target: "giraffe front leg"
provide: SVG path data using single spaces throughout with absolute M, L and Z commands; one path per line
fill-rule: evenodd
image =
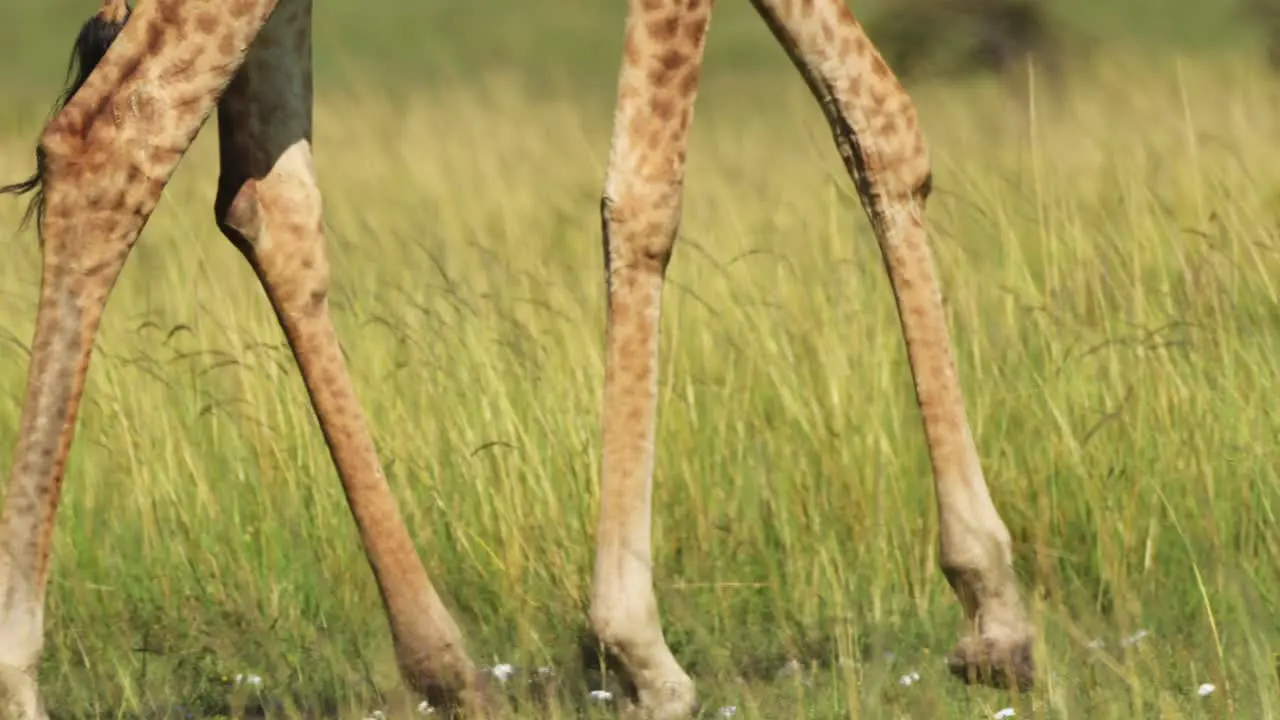
M 968 629 L 949 661 L 953 670 L 967 680 L 1029 687 L 1032 681 L 1031 632 L 1013 569 L 1010 536 L 990 497 L 967 419 L 958 380 L 938 280 L 926 236 L 923 214 L 932 176 L 914 105 L 842 0 L 751 0 L 815 94 L 831 126 L 836 145 L 857 188 L 880 245 L 896 299 L 933 468 L 939 516 L 941 565 L 964 608 Z
M 240 61 L 238 49 L 248 45 L 274 7 L 274 0 L 252 0 L 238 4 L 234 19 L 223 18 L 215 25 L 225 43 L 178 43 L 204 15 L 200 5 L 179 0 L 153 0 L 140 6 L 101 59 L 86 57 L 99 33 L 83 34 L 77 50 L 79 62 L 96 62 L 97 68 L 72 82 L 73 97 L 41 133 L 36 177 L 5 190 L 22 192 L 36 190 L 43 265 L 39 304 L 18 438 L 0 521 L 0 720 L 28 720 L 45 717 L 35 677 L 43 646 L 43 616 L 55 520 L 65 468 L 96 333 L 109 296 L 128 255 L 174 169 Z M 91 24 L 118 21 L 119 5 L 110 2 Z
M 695 710 L 695 687 L 668 648 L 663 635 L 654 591 L 651 552 L 651 488 L 655 448 L 660 308 L 664 277 L 678 231 L 688 130 L 692 119 L 711 0 L 630 0 L 608 175 L 601 207 L 608 297 L 602 462 L 602 486 L 590 620 L 597 637 L 623 667 L 629 687 L 628 714 L 652 718 L 682 718 Z

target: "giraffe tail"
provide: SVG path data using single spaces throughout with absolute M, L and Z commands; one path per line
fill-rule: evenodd
M 85 82 L 124 27 L 131 11 L 127 0 L 103 0 L 103 5 L 82 27 L 75 41 L 67 71 L 67 86 L 57 100 L 51 113 L 51 118 L 61 111 Z M 43 209 L 42 183 L 45 163 L 42 149 L 37 146 L 36 153 L 37 169 L 30 177 L 22 181 L 0 187 L 0 194 L 22 195 L 35 191 L 23 221 L 24 226 L 34 213 L 38 219 Z

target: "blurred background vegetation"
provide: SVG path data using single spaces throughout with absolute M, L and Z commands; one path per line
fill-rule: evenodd
M 320 2 L 315 9 L 317 80 L 321 87 L 342 83 L 351 71 L 366 72 L 382 81 L 420 88 L 460 74 L 500 70 L 534 84 L 553 83 L 612 91 L 625 3 L 564 0 L 378 0 L 374 2 Z M 1013 67 L 1025 50 L 1050 55 L 1092 52 L 1100 46 L 1122 46 L 1134 52 L 1162 56 L 1177 53 L 1239 51 L 1244 47 L 1264 58 L 1280 32 L 1280 0 L 862 0 L 851 5 L 891 63 L 906 76 Z M 70 40 L 94 0 L 12 0 L 0 12 L 0 45 L 11 60 L 0 69 L 0 81 L 9 98 L 3 112 L 15 112 L 28 92 L 43 98 L 60 79 Z M 712 76 L 790 70 L 747 2 L 720 2 L 717 6 L 707 56 Z
M 669 639 L 696 678 L 707 709 L 738 705 L 744 717 L 987 717 L 1009 705 L 1022 717 L 1279 717 L 1275 654 L 1280 648 L 1280 418 L 1275 409 L 1280 333 L 1280 104 L 1277 0 L 869 0 L 852 6 L 916 98 L 938 171 L 929 220 L 969 409 L 992 491 L 1009 527 L 1040 637 L 1040 686 L 1024 697 L 951 683 L 936 658 L 954 642 L 960 612 L 937 566 L 930 471 L 895 314 L 876 247 L 817 108 L 748 2 L 719 0 L 712 26 L 690 160 L 684 223 L 666 294 L 654 537 L 657 587 Z M 598 208 L 621 40 L 621 0 L 325 0 L 316 4 L 317 166 L 325 198 L 335 317 L 391 483 L 422 553 L 483 664 L 555 665 L 564 678 L 564 716 L 579 718 L 587 686 L 575 656 L 585 602 L 597 488 L 603 309 Z M 43 679 L 55 717 L 149 717 L 226 712 L 236 673 L 261 674 L 268 695 L 321 716 L 390 705 L 398 683 L 374 586 L 290 356 L 252 274 L 211 223 L 217 139 L 206 129 L 176 174 L 117 286 L 98 342 L 56 535 Z M 0 4 L 0 179 L 26 177 L 36 136 L 61 83 L 71 41 L 95 0 L 3 0 Z M 0 199 L 0 464 L 7 468 L 25 376 L 40 259 L 31 229 L 16 233 L 22 203 Z

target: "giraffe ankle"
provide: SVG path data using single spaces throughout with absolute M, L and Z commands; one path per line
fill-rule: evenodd
M 47 720 L 48 717 L 39 696 L 37 683 L 34 674 L 34 669 L 26 670 L 8 666 L 0 659 L 0 718 L 7 720 Z

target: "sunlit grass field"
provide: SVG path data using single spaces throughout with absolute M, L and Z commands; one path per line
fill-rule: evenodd
M 994 497 L 1014 537 L 1016 561 L 1038 626 L 1039 687 L 1023 696 L 955 683 L 940 660 L 955 640 L 961 612 L 936 564 L 936 519 L 929 466 L 891 295 L 875 244 L 816 106 L 777 50 L 775 60 L 750 73 L 709 65 L 691 143 L 684 222 L 665 297 L 654 556 L 667 637 L 698 683 L 707 718 L 732 705 L 746 718 L 984 718 L 1010 706 L 1023 718 L 1280 718 L 1280 424 L 1276 400 L 1280 321 L 1280 90 L 1251 55 L 1207 52 L 1182 58 L 1115 51 L 1077 64 L 1055 92 L 1031 81 L 912 85 L 937 166 L 929 217 L 969 411 Z M 326 204 L 335 317 L 389 477 L 427 564 L 465 629 L 477 663 L 518 665 L 513 687 L 545 665 L 560 677 L 549 701 L 523 707 L 522 717 L 607 716 L 578 657 L 590 576 L 599 456 L 604 304 L 598 200 L 607 158 L 611 101 L 608 85 L 575 91 L 568 77 L 487 71 L 406 86 L 351 68 L 317 98 L 316 157 Z M 216 137 L 206 131 L 176 175 L 117 286 L 98 342 L 59 515 L 42 675 L 51 712 L 60 717 L 199 717 L 265 707 L 277 716 L 412 716 L 415 703 L 400 687 L 381 608 L 334 472 L 287 348 L 252 273 L 212 224 Z M 16 434 L 37 290 L 39 255 L 33 231 L 17 232 L 21 202 L 0 201 L 0 452 L 6 469 Z M 0 169 L 7 180 L 30 172 L 32 142 L 56 86 L 2 116 Z M 235 674 L 260 676 L 261 688 L 234 687 Z

